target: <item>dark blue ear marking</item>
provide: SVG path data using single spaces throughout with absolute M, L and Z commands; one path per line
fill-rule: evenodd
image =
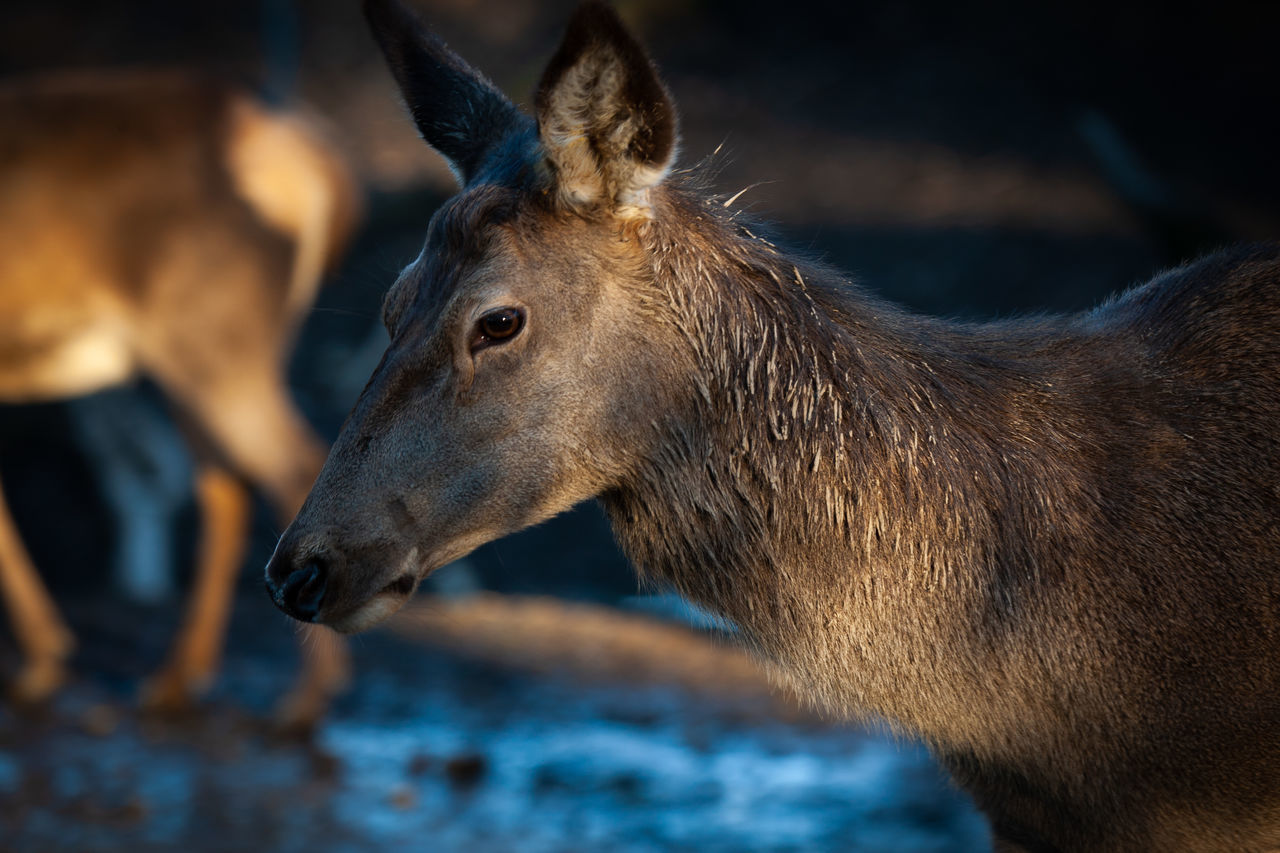
M 491 82 L 445 46 L 437 36 L 427 30 L 399 0 L 363 0 L 364 13 L 398 83 L 403 97 L 424 140 L 447 159 L 463 186 L 472 183 L 496 147 L 515 131 L 528 129 L 532 124 Z

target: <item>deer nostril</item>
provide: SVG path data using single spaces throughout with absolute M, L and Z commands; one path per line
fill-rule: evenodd
M 302 621 L 312 622 L 316 619 L 326 592 L 326 568 L 317 560 L 312 560 L 302 568 L 294 571 L 288 576 L 278 593 L 278 603 L 292 616 Z

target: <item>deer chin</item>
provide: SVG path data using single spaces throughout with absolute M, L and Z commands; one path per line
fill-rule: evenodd
M 412 580 L 409 593 L 390 589 L 401 582 L 397 580 L 352 611 L 334 618 L 327 618 L 323 621 L 330 627 L 343 634 L 351 634 L 366 630 L 385 620 L 403 607 L 412 596 L 412 588 L 416 586 L 416 580 Z
M 420 582 L 437 569 L 465 555 L 492 538 L 483 533 L 476 533 L 430 551 L 424 559 L 420 559 L 421 549 L 416 546 L 411 548 L 399 565 L 393 579 L 377 592 L 353 609 L 336 615 L 322 614 L 322 622 L 340 633 L 349 634 L 366 630 L 387 619 L 403 607 L 413 596 Z
M 398 565 L 392 580 L 356 607 L 334 615 L 322 614 L 322 622 L 342 633 L 356 633 L 370 628 L 394 614 L 411 599 L 420 581 L 427 574 L 421 571 L 418 558 L 421 551 L 413 546 Z

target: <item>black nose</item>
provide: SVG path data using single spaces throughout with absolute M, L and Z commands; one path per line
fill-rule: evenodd
M 321 562 L 313 559 L 303 567 L 289 574 L 282 586 L 272 592 L 272 596 L 277 606 L 296 619 L 307 622 L 314 622 L 321 607 L 326 591 L 326 570 Z

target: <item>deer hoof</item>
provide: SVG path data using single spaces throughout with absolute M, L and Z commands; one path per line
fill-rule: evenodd
M 67 680 L 67 671 L 60 659 L 28 660 L 9 687 L 9 695 L 13 703 L 24 706 L 35 706 L 47 702 Z
M 295 689 L 284 696 L 277 705 L 273 717 L 274 728 L 278 734 L 286 738 L 308 740 L 312 737 L 320 721 L 328 710 L 328 697 L 319 691 L 300 689 Z
M 164 716 L 180 716 L 191 712 L 197 700 L 207 689 L 207 679 L 195 678 L 174 670 L 162 670 L 145 681 L 139 693 L 139 706 L 146 712 Z

